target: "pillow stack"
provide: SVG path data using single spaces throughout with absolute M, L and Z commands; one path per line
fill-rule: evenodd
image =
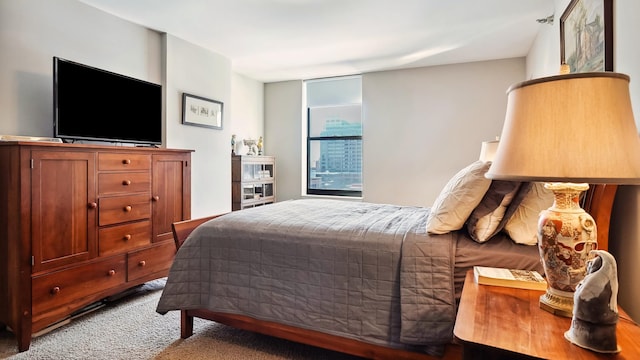
M 515 212 L 518 204 L 513 201 L 521 186 L 520 182 L 493 180 L 488 190 L 484 195 L 482 199 L 472 212 L 466 222 L 468 231 L 471 237 L 477 242 L 482 243 L 488 240 L 505 227 L 506 220 Z
M 515 243 L 533 245 L 537 244 L 537 222 L 540 211 L 551 206 L 553 202 L 553 193 L 543 187 L 543 183 L 523 183 L 511 181 L 493 180 L 488 179 L 484 176 L 492 163 L 477 161 L 462 169 L 451 178 L 434 202 L 427 220 L 427 232 L 434 234 L 443 234 L 453 231 L 461 230 L 465 225 L 471 238 L 480 243 L 486 242 L 499 232 L 504 230 Z

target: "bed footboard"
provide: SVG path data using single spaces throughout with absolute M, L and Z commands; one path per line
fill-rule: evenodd
M 423 353 L 385 347 L 342 337 L 267 321 L 259 320 L 246 316 L 214 312 L 203 309 L 181 310 L 181 338 L 185 339 L 193 335 L 194 317 L 213 321 L 236 328 L 271 336 L 326 349 L 372 359 L 426 360 L 445 359 L 462 359 L 462 347 L 456 344 L 447 344 L 443 357 L 433 356 Z M 178 222 L 171 225 L 177 250 L 183 244 L 191 232 L 198 226 L 214 218 L 224 215 L 220 214 L 213 216 Z
M 312 346 L 371 359 L 404 360 L 445 360 L 462 359 L 462 346 L 453 343 L 446 345 L 444 355 L 441 357 L 399 349 L 389 348 L 383 346 L 366 343 L 356 340 L 328 334 L 267 321 L 257 320 L 246 316 L 213 312 L 208 310 L 199 309 L 195 310 L 181 310 L 181 338 L 187 338 L 193 334 L 193 319 L 196 317 L 209 320 L 235 328 L 254 332 Z
M 176 247 L 176 251 L 182 245 L 189 235 L 195 228 L 204 223 L 212 219 L 213 219 L 221 216 L 225 214 L 218 214 L 218 215 L 188 220 L 172 223 L 172 229 L 174 240 Z

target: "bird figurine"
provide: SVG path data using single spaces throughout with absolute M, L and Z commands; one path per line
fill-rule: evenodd
M 564 333 L 565 338 L 575 345 L 600 353 L 618 353 L 620 349 L 617 344 L 616 328 L 619 317 L 617 304 L 618 284 L 616 259 L 605 250 L 592 250 L 590 254 L 597 255 L 587 262 L 587 271 L 585 277 L 578 285 L 574 294 L 574 303 L 572 320 L 570 329 Z

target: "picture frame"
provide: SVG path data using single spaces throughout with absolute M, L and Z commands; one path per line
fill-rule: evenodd
M 202 97 L 186 93 L 183 93 L 182 102 L 183 111 L 182 114 L 182 124 L 208 128 L 222 130 L 223 126 L 223 102 L 218 101 Z
M 599 71 L 613 71 L 613 0 L 571 0 L 560 20 L 560 63 L 569 65 L 571 73 Z

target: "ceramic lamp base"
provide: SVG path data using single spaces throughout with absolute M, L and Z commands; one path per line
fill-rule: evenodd
M 560 296 L 552 294 L 548 291 L 544 294 L 540 298 L 539 304 L 540 308 L 551 313 L 555 315 L 571 318 L 572 314 L 574 301 L 573 297 Z
M 546 277 L 549 286 L 546 292 L 540 299 L 540 307 L 554 314 L 572 318 L 572 312 L 574 300 L 573 295 L 579 282 L 584 278 L 590 251 L 597 249 L 597 231 L 595 222 L 592 217 L 581 208 L 579 202 L 581 192 L 588 189 L 588 184 L 560 183 L 547 183 L 544 187 L 554 192 L 554 203 L 550 208 L 541 212 L 538 224 L 538 246 Z

